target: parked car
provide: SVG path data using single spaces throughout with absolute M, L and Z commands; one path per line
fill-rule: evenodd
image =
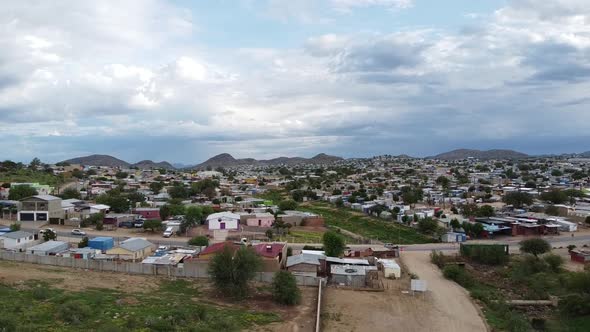
M 134 226 L 134 222 L 132 221 L 124 221 L 120 223 L 119 222 L 119 227 L 129 228 L 133 228 Z
M 168 238 L 172 236 L 174 232 L 174 228 L 172 227 L 167 227 L 163 234 L 163 237 Z
M 85 232 L 79 229 L 72 229 L 71 234 L 74 235 L 81 236 L 85 236 L 86 234 Z
M 137 228 L 142 228 L 144 224 L 144 221 L 142 220 L 136 220 L 134 223 L 134 227 Z
M 52 233 L 56 233 L 54 229 L 50 228 L 45 228 L 47 229 L 43 229 L 39 231 L 39 234 L 44 234 L 49 231 L 54 232 Z

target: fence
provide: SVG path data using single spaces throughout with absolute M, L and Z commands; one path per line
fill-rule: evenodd
M 4 251 L 0 251 L 0 259 L 10 261 L 31 263 L 35 264 L 48 265 L 95 271 L 111 272 L 133 274 L 154 275 L 170 277 L 199 278 L 209 278 L 208 267 L 208 261 L 193 261 L 185 262 L 182 266 L 160 265 L 146 264 L 131 262 L 99 260 L 95 260 L 77 259 L 68 257 L 48 256 L 42 256 L 23 253 Z M 313 286 L 317 287 L 319 278 L 307 276 L 299 276 L 295 276 L 298 285 L 303 286 Z M 254 281 L 265 283 L 271 283 L 274 276 L 274 272 L 258 272 Z

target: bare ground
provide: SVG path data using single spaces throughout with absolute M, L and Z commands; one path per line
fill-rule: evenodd
M 322 323 L 325 331 L 369 331 L 373 332 L 386 331 L 450 331 L 464 332 L 487 331 L 486 325 L 480 315 L 479 311 L 473 303 L 465 290 L 456 284 L 445 279 L 437 268 L 429 262 L 429 254 L 425 252 L 405 252 L 403 258 L 403 262 L 411 272 L 416 274 L 422 279 L 427 281 L 429 290 L 426 294 L 418 294 L 414 295 L 401 293 L 409 289 L 409 278 L 407 274 L 400 280 L 385 280 L 386 290 L 381 292 L 353 291 L 328 287 L 324 298 L 325 304 L 322 310 Z

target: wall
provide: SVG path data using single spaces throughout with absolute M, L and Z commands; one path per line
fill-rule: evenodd
M 209 278 L 207 261 L 192 261 L 184 263 L 182 267 L 168 266 L 159 266 L 147 264 L 117 261 L 91 260 L 77 259 L 66 257 L 29 255 L 31 254 L 4 251 L 0 251 L 0 259 L 4 260 L 37 264 L 58 266 L 99 271 L 115 272 L 132 274 L 157 275 L 171 277 L 202 278 Z M 303 286 L 312 286 L 317 287 L 319 278 L 306 276 L 295 276 L 298 285 Z M 271 283 L 274 276 L 274 272 L 258 272 L 254 280 L 265 283 Z

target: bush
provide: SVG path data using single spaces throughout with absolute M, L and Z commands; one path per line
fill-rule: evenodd
M 551 270 L 552 271 L 558 274 L 561 270 L 561 268 L 564 263 L 564 261 L 562 257 L 554 254 L 551 254 L 544 256 L 543 259 L 547 264 Z
M 21 229 L 21 225 L 17 223 L 15 223 L 10 225 L 10 231 L 13 232 L 19 231 Z
M 290 272 L 284 271 L 280 271 L 275 274 L 273 279 L 272 288 L 272 292 L 273 298 L 277 303 L 289 305 L 294 305 L 299 303 L 301 298 L 301 293 L 296 283 L 296 279 Z
M 441 251 L 432 250 L 431 254 L 430 255 L 431 263 L 432 263 L 442 269 L 444 267 L 445 263 L 445 256 L 443 252 Z
M 467 288 L 473 285 L 473 280 L 470 274 L 463 268 L 457 265 L 449 265 L 443 268 L 443 273 L 444 277 L 454 281 L 460 285 Z
M 572 294 L 560 299 L 559 304 L 559 308 L 562 312 L 564 314 L 572 317 L 590 315 L 590 296 L 586 294 Z
M 278 206 L 281 211 L 292 210 L 293 210 L 297 209 L 298 205 L 298 204 L 296 201 L 292 200 L 284 200 L 279 203 Z
M 533 238 L 526 240 L 520 242 L 520 251 L 527 253 L 532 254 L 536 257 L 541 254 L 551 251 L 551 245 L 545 240 L 541 238 Z
M 195 246 L 208 246 L 209 244 L 209 239 L 205 236 L 197 236 L 192 238 L 188 241 L 189 246 L 190 245 Z
M 332 231 L 329 231 L 324 234 L 322 239 L 326 256 L 334 257 L 338 257 L 344 252 L 345 246 L 343 238 L 337 233 Z
M 461 256 L 466 257 L 476 262 L 484 264 L 493 265 L 501 265 L 506 264 L 509 260 L 509 256 L 506 250 L 506 245 L 484 244 L 462 244 L 460 248 L 460 252 Z
M 87 305 L 81 301 L 77 300 L 70 300 L 60 305 L 57 310 L 58 316 L 65 322 L 75 324 L 79 324 L 90 317 L 92 312 L 91 308 Z

